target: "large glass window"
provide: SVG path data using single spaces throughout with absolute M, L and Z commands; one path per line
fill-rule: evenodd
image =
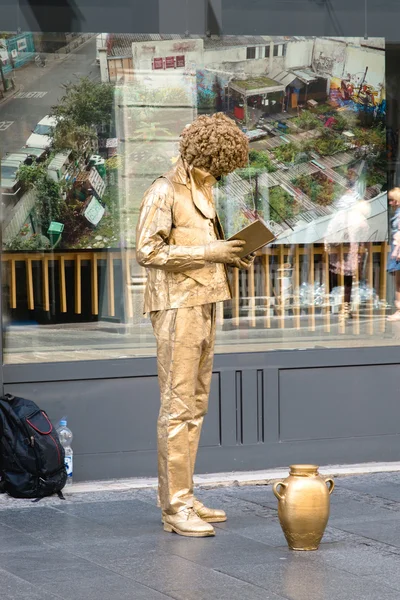
M 397 231 L 400 226 L 400 195 L 393 191 L 388 209 L 388 192 L 397 186 L 398 127 L 397 78 L 398 51 L 382 39 L 306 37 L 128 34 L 101 33 L 94 35 L 11 33 L 1 33 L 0 126 L 2 210 L 2 274 L 5 363 L 11 363 L 147 356 L 156 354 L 150 322 L 142 312 L 146 272 L 135 262 L 135 229 L 142 195 L 154 179 L 172 168 L 178 157 L 180 131 L 199 115 L 223 111 L 234 120 L 250 139 L 249 165 L 221 180 L 215 190 L 215 199 L 227 238 L 255 219 L 263 219 L 275 235 L 275 241 L 260 251 L 250 272 L 231 270 L 233 300 L 218 306 L 217 352 L 237 352 L 298 348 L 372 346 L 398 344 L 400 297 L 400 264 L 397 260 Z

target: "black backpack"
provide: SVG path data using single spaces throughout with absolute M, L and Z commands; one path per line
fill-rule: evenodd
M 65 464 L 65 453 L 57 433 L 45 412 L 41 410 L 33 401 L 8 395 L 0 398 L 0 492 L 5 492 L 16 498 L 32 498 L 39 499 L 56 493 L 63 499 L 61 491 L 65 486 L 67 479 Z

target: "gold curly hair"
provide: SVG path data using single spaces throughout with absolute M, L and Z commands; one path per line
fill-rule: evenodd
M 191 124 L 185 128 L 181 135 L 180 152 L 183 159 L 189 164 L 206 171 L 216 177 L 229 174 L 236 169 L 245 167 L 248 163 L 249 142 L 246 136 L 238 127 L 234 121 L 222 113 L 217 113 L 211 116 L 200 116 Z

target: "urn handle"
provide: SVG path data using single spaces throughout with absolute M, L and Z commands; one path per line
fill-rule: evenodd
M 334 489 L 335 485 L 334 480 L 330 478 L 326 479 L 325 478 L 325 482 L 329 487 L 329 495 L 331 495 Z
M 283 482 L 276 482 L 273 486 L 273 492 L 276 497 L 279 501 L 283 501 L 284 500 L 284 496 L 279 493 L 278 488 L 281 487 L 285 489 L 286 487 L 287 489 L 287 484 Z

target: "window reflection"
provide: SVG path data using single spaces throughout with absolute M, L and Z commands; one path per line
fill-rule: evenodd
M 394 187 L 397 156 L 396 109 L 392 96 L 386 97 L 385 44 L 383 39 L 253 36 L 102 34 L 88 36 L 21 34 L 7 33 L 0 35 L 1 87 L 4 100 L 0 107 L 1 164 L 5 354 L 7 362 L 64 360 L 151 355 L 155 354 L 149 321 L 141 314 L 145 272 L 135 262 L 135 227 L 142 195 L 154 179 L 170 169 L 178 157 L 179 134 L 197 115 L 224 112 L 236 121 L 251 140 L 248 166 L 222 179 L 214 193 L 227 238 L 255 218 L 262 218 L 276 234 L 275 244 L 261 250 L 250 273 L 231 272 L 234 299 L 218 307 L 218 351 L 250 351 L 292 348 L 397 344 L 397 274 L 395 244 L 397 205 L 393 203 L 389 228 L 387 190 Z

